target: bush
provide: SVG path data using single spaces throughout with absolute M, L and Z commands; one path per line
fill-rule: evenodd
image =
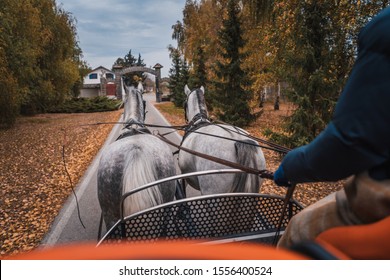
M 119 105 L 120 105 L 122 101 L 110 99 L 106 97 L 98 96 L 100 97 L 88 98 L 75 98 L 65 101 L 64 103 L 49 110 L 50 113 L 89 113 L 94 112 L 113 111 L 119 109 Z

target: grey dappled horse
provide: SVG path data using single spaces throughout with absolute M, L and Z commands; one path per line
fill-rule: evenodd
M 151 134 L 143 125 L 145 117 L 145 112 L 142 94 L 143 90 L 141 83 L 137 88 L 132 87 L 127 89 L 124 102 L 124 112 L 123 119 L 125 123 L 121 134 L 116 141 L 107 146 L 102 153 L 98 169 L 97 181 L 98 197 L 106 227 L 109 230 L 120 218 L 120 203 L 122 194 L 140 186 L 157 180 L 176 175 L 176 168 L 171 150 L 169 146 Z M 168 182 L 155 187 L 138 192 L 127 197 L 124 204 L 124 216 L 149 208 L 162 203 L 174 200 L 175 190 L 175 182 Z
M 202 87 L 191 92 L 186 84 L 185 91 L 187 98 L 185 106 L 185 115 L 190 127 L 185 136 L 181 145 L 186 148 L 192 150 L 246 166 L 261 170 L 265 169 L 266 165 L 263 153 L 257 142 L 246 137 L 247 132 L 239 128 L 233 126 L 222 124 L 214 124 L 208 121 L 208 113 L 204 97 L 204 88 Z M 192 186 L 203 194 L 210 194 L 236 192 L 258 193 L 263 180 L 258 176 L 245 173 L 235 174 L 212 175 L 188 178 L 187 182 Z M 182 173 L 227 168 L 226 166 L 180 150 L 179 155 L 179 166 Z M 222 138 L 229 138 L 230 140 Z

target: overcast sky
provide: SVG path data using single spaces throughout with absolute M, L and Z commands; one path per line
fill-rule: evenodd
M 168 76 L 169 68 L 171 68 L 171 62 L 167 48 L 169 44 L 176 46 L 176 41 L 171 40 L 172 32 L 172 26 L 178 20 L 182 21 L 183 16 L 182 12 L 185 4 L 185 0 L 57 0 L 57 4 L 63 7 L 65 11 L 69 12 L 77 19 L 77 29 L 80 46 L 83 52 L 84 58 L 92 68 L 103 66 L 110 69 L 118 57 L 124 57 L 131 48 L 133 56 L 138 57 L 139 52 L 147 67 L 151 67 L 158 63 L 163 64 L 162 77 Z

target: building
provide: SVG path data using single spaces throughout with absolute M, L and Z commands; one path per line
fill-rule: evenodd
M 98 66 L 85 76 L 83 81 L 83 85 L 80 92 L 80 97 L 88 98 L 100 96 L 106 96 L 110 98 L 116 98 L 116 93 L 115 74 L 114 72 L 102 66 Z

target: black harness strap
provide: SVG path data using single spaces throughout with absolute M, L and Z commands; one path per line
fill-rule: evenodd
M 121 134 L 120 134 L 116 140 L 116 141 L 127 137 L 132 136 L 139 134 L 151 134 L 150 130 L 146 128 L 142 127 L 143 128 L 127 128 L 127 130 Z
M 116 141 L 127 137 L 139 134 L 151 134 L 150 130 L 144 126 L 144 124 L 132 119 L 126 123 L 124 127 L 125 131 L 120 134 L 116 140 Z M 134 125 L 138 126 L 136 127 L 138 128 L 131 127 Z
M 188 136 L 190 134 L 197 131 L 199 128 L 204 127 L 210 125 L 211 125 L 211 123 L 210 121 L 206 119 L 202 119 L 198 118 L 197 120 L 201 120 L 198 122 L 193 122 L 189 123 L 189 124 L 184 130 L 184 135 L 182 138 L 182 139 L 181 143 L 185 142 L 184 141 Z M 194 119 L 196 117 L 195 115 Z

